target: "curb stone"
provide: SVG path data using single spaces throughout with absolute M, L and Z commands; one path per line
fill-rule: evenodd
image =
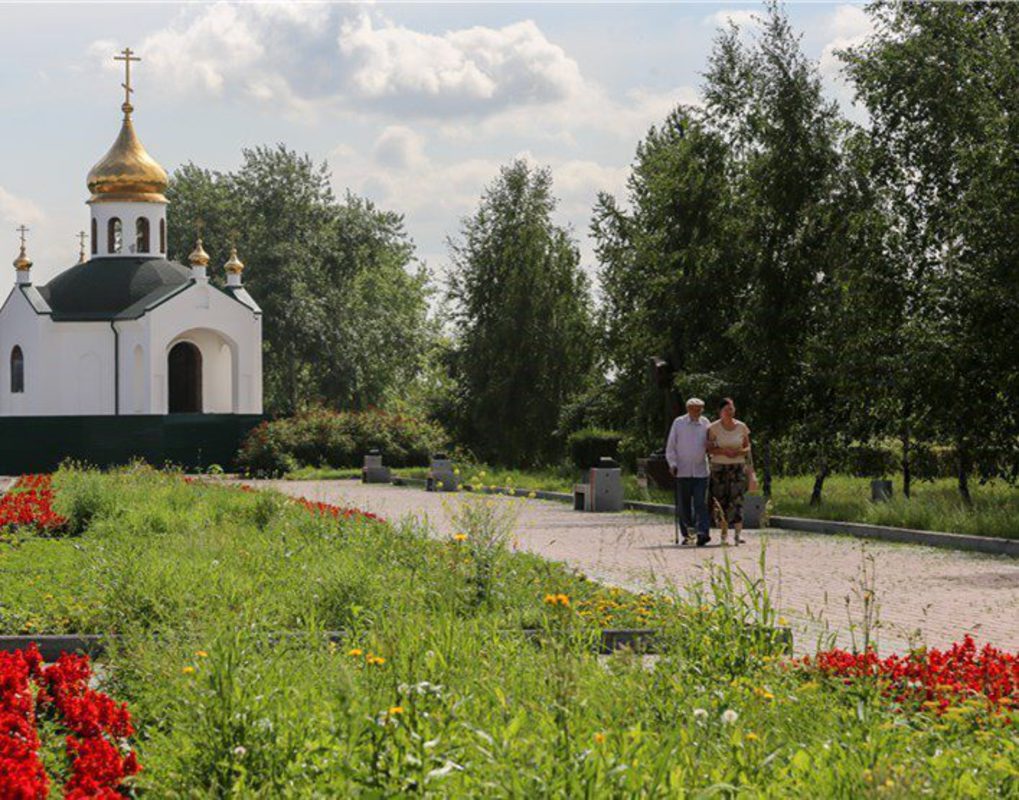
M 964 551 L 1019 558 L 1019 540 L 867 524 L 773 515 L 769 517 L 769 528 L 829 535 L 846 535 L 862 538 Z M 674 505 L 640 501 L 626 500 L 623 505 L 625 510 L 661 515 L 674 516 Z M 568 493 L 515 489 L 512 496 L 526 497 L 533 491 L 536 499 L 573 503 L 573 497 Z M 394 480 L 394 485 L 425 486 L 425 479 L 409 478 L 399 478 Z M 479 493 L 511 495 L 508 488 L 503 487 L 494 489 L 480 488 Z M 469 485 L 463 485 L 465 490 L 474 491 Z

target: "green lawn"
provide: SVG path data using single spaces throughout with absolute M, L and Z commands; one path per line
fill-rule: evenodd
M 809 476 L 775 478 L 769 510 L 771 514 L 866 523 L 1005 538 L 1019 538 L 1019 489 L 1001 481 L 973 485 L 971 489 L 974 505 L 969 509 L 962 504 L 954 480 L 944 479 L 931 482 L 914 481 L 910 500 L 903 497 L 901 479 L 894 480 L 894 497 L 890 502 L 875 504 L 870 501 L 870 479 L 838 475 L 826 480 L 821 506 L 810 506 L 809 500 L 814 478 Z M 548 491 L 569 492 L 579 479 L 577 471 L 568 467 L 531 471 L 509 470 L 482 465 L 462 467 L 461 478 L 474 485 L 509 487 L 519 490 L 543 489 Z M 641 490 L 634 475 L 624 473 L 624 488 L 627 499 L 667 503 L 673 503 L 672 493 L 654 488 Z M 354 478 L 360 475 L 360 470 L 307 469 L 289 474 L 290 479 Z M 428 470 L 421 468 L 393 471 L 398 476 L 423 478 Z
M 52 539 L 20 534 L 0 543 L 0 630 L 118 632 L 125 638 L 103 663 L 103 689 L 128 703 L 139 729 L 133 741 L 144 767 L 136 788 L 152 797 L 381 797 L 407 793 L 461 797 L 881 797 L 1014 795 L 1019 789 L 1019 734 L 1000 716 L 977 708 L 937 718 L 918 707 L 903 715 L 872 682 L 850 687 L 790 663 L 767 633 L 774 613 L 755 578 L 720 569 L 684 595 L 651 597 L 611 590 L 506 545 L 513 524 L 501 505 L 479 497 L 459 519 L 463 538 L 439 541 L 422 528 L 317 514 L 278 494 L 187 483 L 178 475 L 136 469 L 111 475 L 63 470 L 54 479 L 58 507 L 79 534 Z M 665 652 L 652 664 L 627 654 L 598 658 L 589 643 L 598 625 L 642 623 L 662 629 Z M 317 632 L 340 629 L 348 632 L 339 646 L 329 646 Z M 545 630 L 541 646 L 516 633 L 525 625 Z M 280 630 L 304 634 L 278 640 Z

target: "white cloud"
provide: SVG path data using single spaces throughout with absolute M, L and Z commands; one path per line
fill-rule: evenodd
M 412 169 L 420 166 L 426 162 L 423 150 L 423 137 L 408 127 L 400 125 L 393 125 L 387 127 L 378 138 L 373 149 L 374 162 L 384 167 L 399 169 Z
M 338 39 L 339 51 L 349 62 L 348 86 L 357 97 L 412 112 L 425 109 L 432 113 L 455 110 L 471 114 L 511 105 L 556 102 L 580 92 L 584 84 L 578 64 L 560 47 L 550 42 L 534 22 L 527 20 L 496 29 L 478 26 L 435 35 L 384 22 L 378 26 L 368 14 L 362 14 L 357 20 L 344 22 Z
M 44 215 L 39 206 L 32 201 L 15 195 L 0 186 L 0 220 L 6 226 L 31 225 L 37 223 L 43 219 Z
M 761 13 L 755 10 L 743 9 L 726 9 L 715 12 L 704 18 L 704 24 L 714 27 L 728 28 L 731 24 L 743 30 L 760 27 Z
M 874 32 L 874 24 L 872 19 L 862 7 L 851 5 L 839 5 L 835 10 L 827 24 L 828 42 L 824 45 L 819 61 L 819 70 L 825 83 L 829 90 L 842 106 L 847 116 L 859 122 L 865 122 L 866 111 L 853 102 L 853 90 L 843 74 L 843 63 L 837 53 L 842 50 L 862 44 L 865 39 Z

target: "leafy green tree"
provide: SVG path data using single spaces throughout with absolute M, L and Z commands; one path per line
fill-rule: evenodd
M 484 194 L 476 212 L 464 220 L 459 236 L 448 241 L 452 264 L 447 296 L 458 341 L 450 362 L 459 392 L 454 413 L 459 439 L 483 459 L 514 466 L 528 466 L 560 460 L 564 444 L 555 434 L 561 406 L 584 386 L 593 364 L 594 335 L 589 284 L 580 267 L 579 251 L 569 232 L 553 223 L 555 203 L 549 169 L 533 169 L 521 160 L 503 168 Z
M 414 248 L 397 213 L 379 210 L 368 201 L 348 193 L 340 202 L 334 197 L 326 167 L 283 147 L 244 150 L 244 164 L 234 173 L 216 173 L 188 163 L 172 176 L 169 192 L 169 253 L 185 263 L 194 242 L 197 219 L 203 220 L 205 249 L 211 254 L 213 280 L 222 279 L 216 266 L 226 260 L 233 231 L 245 265 L 244 282 L 264 311 L 265 408 L 271 413 L 291 413 L 307 405 L 322 404 L 343 409 L 361 409 L 386 402 L 403 384 L 413 381 L 432 332 L 427 319 L 428 287 L 424 270 L 414 262 Z
M 1019 168 L 1015 155 L 1019 139 L 1019 102 L 1015 90 L 1019 76 L 1019 6 L 1011 4 L 938 4 L 878 3 L 871 6 L 877 33 L 847 54 L 848 71 L 871 115 L 874 143 L 885 155 L 880 177 L 891 196 L 896 228 L 901 231 L 910 277 L 918 288 L 910 321 L 915 347 L 910 355 L 924 366 L 915 387 L 915 402 L 935 438 L 955 444 L 960 496 L 968 504 L 970 474 L 1015 476 L 1019 463 L 1019 413 L 1013 401 L 1019 385 L 1019 359 L 1007 333 L 1019 325 L 1019 308 L 1014 300 L 1019 272 Z

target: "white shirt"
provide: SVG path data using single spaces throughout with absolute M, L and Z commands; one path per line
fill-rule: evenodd
M 706 457 L 706 447 L 709 421 L 702 415 L 696 422 L 687 414 L 675 419 L 670 430 L 666 448 L 666 456 L 669 466 L 677 470 L 677 477 L 692 477 L 705 478 L 709 475 Z

